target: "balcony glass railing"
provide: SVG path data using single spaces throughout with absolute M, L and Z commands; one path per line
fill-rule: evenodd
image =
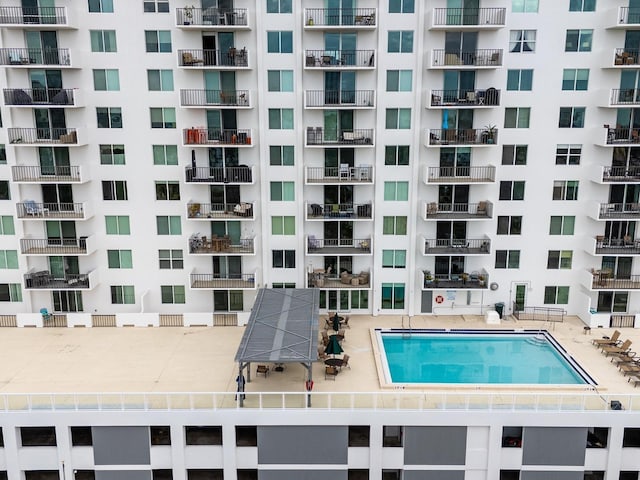
M 442 26 L 500 26 L 505 25 L 506 8 L 434 8 L 433 15 L 433 26 Z

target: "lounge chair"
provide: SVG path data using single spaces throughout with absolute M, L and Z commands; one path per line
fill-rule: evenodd
M 256 371 L 256 375 L 261 374 L 263 374 L 265 377 L 266 378 L 269 372 L 269 367 L 266 365 L 258 365 Z
M 633 362 L 638 360 L 636 356 L 636 352 L 626 351 L 625 352 L 611 353 L 611 362 L 616 364 L 621 363 L 628 363 Z
M 636 374 L 634 374 L 629 376 L 628 382 L 632 382 L 634 383 L 634 387 L 637 387 L 640 382 L 640 372 Z
M 602 352 L 608 357 L 610 355 L 617 353 L 621 353 L 629 351 L 632 341 L 627 339 L 620 346 L 606 346 L 602 348 Z
M 613 345 L 617 345 L 615 344 L 619 343 L 619 338 L 621 334 L 621 332 L 617 330 L 615 330 L 611 336 L 611 338 L 607 338 L 595 339 L 592 342 L 594 345 L 600 348 L 604 346 Z
M 339 372 L 338 368 L 334 366 L 326 366 L 325 369 L 325 379 L 330 378 L 335 381 L 335 379 Z
M 634 363 L 630 363 L 620 364 L 619 369 L 624 376 L 639 375 L 640 375 L 640 362 L 632 362 Z
M 341 363 L 340 368 L 346 367 L 350 369 L 351 369 L 350 365 L 349 364 L 349 359 L 350 359 L 349 355 L 345 354 L 344 355 L 342 361 L 342 365 Z

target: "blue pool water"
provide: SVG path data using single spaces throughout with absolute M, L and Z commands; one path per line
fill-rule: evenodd
M 588 383 L 583 377 L 547 338 L 534 334 L 493 334 L 477 333 L 473 334 L 429 333 L 413 333 L 409 336 L 398 333 L 378 332 L 386 358 L 387 374 L 393 383 L 484 384 L 571 384 L 575 385 Z

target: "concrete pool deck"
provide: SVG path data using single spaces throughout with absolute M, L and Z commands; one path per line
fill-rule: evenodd
M 111 392 L 234 392 L 236 388 L 237 365 L 233 360 L 245 328 L 241 327 L 184 328 L 7 328 L 0 330 L 0 393 Z M 591 340 L 612 333 L 614 329 L 593 329 L 590 335 L 585 335 L 582 322 L 574 317 L 567 317 L 564 323 L 551 325 L 540 322 L 506 320 L 500 325 L 487 325 L 481 316 L 412 316 L 412 328 L 489 329 L 531 329 L 546 328 L 598 383 L 598 392 L 640 395 L 640 388 L 634 388 L 609 360 L 592 345 Z M 381 390 L 372 348 L 371 328 L 402 328 L 402 316 L 353 316 L 342 347 L 350 356 L 351 369 L 343 369 L 335 380 L 325 380 L 323 362 L 313 365 L 314 392 L 373 392 Z M 256 376 L 252 365 L 251 382 L 246 385 L 246 392 L 304 392 L 305 370 L 300 364 L 289 364 L 283 372 L 271 371 L 268 376 Z M 621 329 L 621 338 L 633 340 L 633 347 L 640 348 L 640 329 Z

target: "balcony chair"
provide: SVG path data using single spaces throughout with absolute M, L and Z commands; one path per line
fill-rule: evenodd
M 344 179 L 350 179 L 351 175 L 350 176 L 350 171 L 349 164 L 340 164 L 339 171 L 339 177 L 341 180 Z M 346 136 L 346 131 L 345 134 Z

